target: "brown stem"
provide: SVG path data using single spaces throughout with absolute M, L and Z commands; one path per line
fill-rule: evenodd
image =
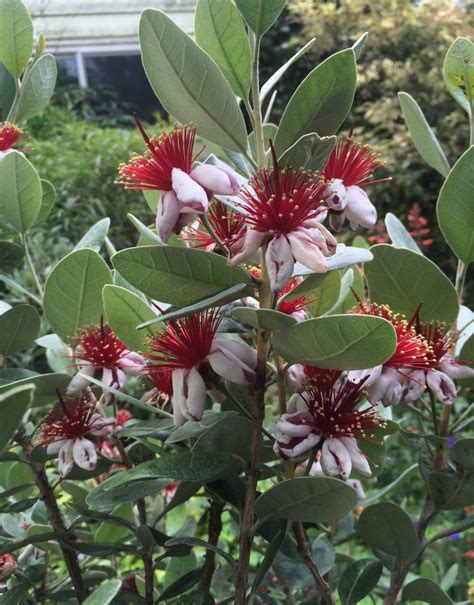
M 208 530 L 208 543 L 216 548 L 222 528 L 221 514 L 224 508 L 224 502 L 216 499 L 212 499 L 209 511 Z M 215 568 L 216 551 L 209 549 L 206 552 L 202 575 L 200 583 L 200 590 L 205 593 L 209 593 L 211 588 L 212 580 Z
M 146 605 L 153 605 L 154 601 L 154 574 L 152 552 L 148 547 L 143 546 L 143 550 L 142 559 L 144 567 L 145 581 L 145 599 Z M 114 437 L 114 443 L 119 451 L 122 462 L 129 470 L 133 465 L 129 458 L 121 441 L 118 437 Z M 140 524 L 147 527 L 147 516 L 145 498 L 137 499 L 137 507 L 139 516 Z
M 279 354 L 275 354 L 275 361 L 277 373 L 278 392 L 279 410 L 280 415 L 285 414 L 287 410 L 286 403 L 286 389 L 284 375 L 284 364 L 283 360 Z
M 320 573 L 318 568 L 314 560 L 306 539 L 303 526 L 301 522 L 293 522 L 293 530 L 297 543 L 298 549 L 301 554 L 321 593 L 323 600 L 326 605 L 335 605 L 331 592 L 331 588 Z
M 40 493 L 46 508 L 49 521 L 54 531 L 61 534 L 68 533 L 55 498 L 52 487 L 50 485 L 45 471 L 42 464 L 31 460 L 31 454 L 33 446 L 29 437 L 26 432 L 24 425 L 20 425 L 15 438 L 16 442 L 21 446 L 35 476 L 35 481 Z M 67 569 L 74 587 L 77 599 L 81 604 L 87 597 L 88 593 L 83 581 L 81 569 L 75 551 L 65 546 L 59 542 Z
M 266 385 L 266 369 L 269 344 L 268 335 L 260 329 L 257 336 L 257 357 L 256 380 L 254 391 L 254 403 L 252 413 L 253 422 L 244 506 L 241 523 L 239 542 L 239 563 L 236 586 L 235 605 L 246 605 L 247 601 L 246 597 L 250 556 L 253 539 L 254 507 L 256 498 L 257 486 L 260 470 L 260 453 L 262 438 L 262 431 L 264 416 L 264 400 Z M 264 258 L 265 250 L 262 250 L 262 282 L 260 286 L 260 294 L 259 298 L 260 308 L 269 308 L 271 304 L 271 292 Z

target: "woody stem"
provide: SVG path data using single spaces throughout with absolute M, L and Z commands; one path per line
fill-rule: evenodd
M 47 511 L 48 519 L 54 531 L 59 534 L 67 534 L 68 532 L 64 522 L 51 486 L 49 483 L 47 476 L 42 464 L 31 460 L 31 454 L 33 447 L 30 437 L 27 434 L 24 425 L 20 425 L 15 438 L 16 442 L 21 446 L 35 476 L 35 481 L 39 490 Z M 75 590 L 77 600 L 81 603 L 87 598 L 88 593 L 83 581 L 81 569 L 78 560 L 76 552 L 71 548 L 64 546 L 59 540 L 59 543 L 68 572 Z

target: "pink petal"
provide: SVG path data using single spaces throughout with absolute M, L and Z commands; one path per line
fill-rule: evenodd
M 172 186 L 178 200 L 180 212 L 196 212 L 205 213 L 208 208 L 208 197 L 204 189 L 185 172 L 177 168 L 172 168 Z
M 347 188 L 348 203 L 344 213 L 345 216 L 349 222 L 352 229 L 356 229 L 359 225 L 370 230 L 375 226 L 377 219 L 377 213 L 375 208 L 369 199 L 365 191 L 357 186 L 351 186 Z
M 207 190 L 216 194 L 225 195 L 233 195 L 237 193 L 239 189 L 239 185 L 236 177 L 231 173 L 230 168 L 225 171 L 215 166 L 208 164 L 200 164 L 190 173 L 190 177 Z
M 294 259 L 291 247 L 287 238 L 283 236 L 275 236 L 269 242 L 265 256 L 271 287 L 272 291 L 280 291 L 286 284 L 292 275 L 294 267 Z
M 93 376 L 96 368 L 94 366 L 82 364 L 81 374 L 77 373 L 72 379 L 69 384 L 66 390 L 66 396 L 72 396 L 77 394 L 84 389 L 89 386 L 90 382 L 87 377 L 88 376 Z M 86 376 L 81 375 L 82 374 Z
M 175 194 L 174 191 L 171 191 L 162 193 L 157 209 L 156 224 L 156 229 L 160 238 L 163 242 L 167 241 L 173 232 L 180 216 L 179 203 Z
M 363 475 L 366 476 L 371 476 L 372 472 L 367 459 L 358 446 L 356 439 L 351 437 L 340 437 L 339 439 L 343 444 L 349 453 L 352 463 L 352 467 Z
M 450 377 L 446 374 L 437 370 L 432 370 L 427 372 L 426 377 L 426 382 L 428 387 L 439 401 L 446 404 L 452 404 L 457 394 L 456 386 Z
M 334 179 L 327 187 L 325 191 L 325 195 L 329 195 L 326 201 L 329 208 L 340 211 L 344 210 L 347 204 L 347 193 L 346 188 L 343 183 L 341 179 Z
M 451 378 L 456 380 L 468 378 L 472 378 L 474 375 L 474 368 L 468 366 L 457 362 L 450 354 L 445 354 L 441 360 L 439 365 L 439 369 Z
M 97 461 L 97 453 L 94 444 L 90 440 L 83 438 L 79 439 L 75 439 L 73 447 L 73 457 L 76 464 L 81 468 L 87 470 L 91 470 L 95 468 Z
M 305 232 L 295 231 L 287 236 L 291 246 L 291 252 L 295 259 L 311 270 L 317 273 L 323 273 L 327 272 L 327 263 L 326 259 L 321 251 L 319 246 Z
M 350 455 L 348 451 L 340 439 L 334 438 L 329 438 L 324 441 L 321 452 L 321 465 L 325 474 L 333 476 L 340 476 L 344 481 L 348 478 L 352 469 L 352 463 Z
M 64 442 L 59 452 L 58 461 L 58 466 L 60 477 L 63 478 L 71 471 L 74 465 L 73 448 L 73 440 L 68 440 Z
M 242 262 L 251 261 L 263 243 L 265 237 L 264 233 L 251 229 L 246 232 L 243 246 L 241 252 L 240 252 L 227 261 L 230 266 L 234 266 Z
M 119 362 L 120 366 L 126 374 L 136 376 L 141 374 L 144 368 L 145 362 L 144 358 L 138 353 L 132 351 L 128 351 L 125 355 L 123 355 Z

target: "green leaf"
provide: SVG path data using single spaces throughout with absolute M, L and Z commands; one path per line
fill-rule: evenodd
M 151 245 L 155 244 L 160 245 L 164 245 L 163 241 L 162 241 L 157 233 L 143 223 L 131 213 L 127 213 L 127 217 L 137 230 L 140 235 L 140 244 Z
M 251 54 L 250 43 L 238 10 L 231 0 L 198 0 L 195 15 L 195 35 L 197 44 L 214 60 L 226 78 L 236 95 L 242 98 L 247 98 L 250 85 L 251 61 Z
M 335 134 L 347 116 L 352 105 L 356 84 L 356 67 L 354 51 L 349 49 L 335 53 L 314 69 L 301 83 L 291 98 L 283 114 L 275 143 L 276 152 L 280 155 L 304 135 L 315 132 L 322 136 Z
M 365 46 L 369 33 L 370 32 L 365 32 L 360 36 L 352 46 L 352 49 L 354 52 L 357 61 L 359 59 Z
M 129 522 L 132 516 L 133 504 L 129 501 L 128 503 L 124 503 L 115 508 L 110 514 L 110 519 L 101 523 L 94 536 L 94 542 L 103 544 L 110 543 L 118 543 L 126 537 L 130 530 L 130 528 L 124 525 L 113 522 L 117 519 L 124 521 Z
M 173 307 L 161 316 L 143 323 L 138 326 L 138 330 L 160 322 L 166 322 L 194 314 L 212 307 L 224 305 L 230 302 L 240 299 L 245 296 L 251 296 L 254 292 L 251 286 L 245 283 L 241 283 L 221 291 L 217 294 L 203 299 L 193 304 L 177 308 Z
M 163 487 L 173 480 L 206 482 L 240 473 L 242 466 L 242 461 L 231 454 L 218 452 L 191 452 L 186 452 L 163 455 L 158 459 L 142 463 L 130 470 L 120 472 L 110 477 L 90 492 L 86 500 L 87 504 L 94 509 L 115 506 L 119 503 L 154 493 L 160 489 L 156 484 Z M 142 489 L 141 496 L 137 496 L 137 488 Z
M 291 66 L 294 63 L 311 49 L 317 39 L 313 38 L 308 42 L 277 70 L 273 74 L 265 83 L 262 87 L 260 91 L 260 101 L 262 104 L 267 96 L 273 89 L 281 78 Z
M 212 426 L 200 436 L 193 448 L 193 452 L 224 452 L 233 454 L 245 460 L 249 459 L 250 451 L 250 446 L 252 431 L 252 422 L 247 418 L 239 416 L 226 416 Z
M 152 327 L 142 330 L 137 330 L 137 326 L 142 323 L 156 318 L 156 315 L 150 306 L 134 293 L 122 287 L 113 285 L 106 285 L 103 290 L 103 297 L 104 309 L 107 320 L 113 330 L 119 337 L 131 350 L 138 351 L 144 351 L 147 347 L 147 338 L 158 332 L 161 326 Z
M 329 312 L 336 305 L 342 291 L 342 284 L 340 274 L 338 271 L 332 271 L 326 274 L 327 278 L 322 281 L 320 286 L 305 295 L 309 302 L 307 307 L 310 313 L 313 317 L 317 317 Z M 310 277 L 306 279 L 311 279 L 311 275 Z
M 428 603 L 432 605 L 453 605 L 453 602 L 450 598 L 436 583 L 429 579 L 425 578 L 418 578 L 405 586 L 402 594 L 403 600 L 410 601 L 420 601 Z
M 440 584 L 443 591 L 449 591 L 455 584 L 459 574 L 459 563 L 454 563 L 447 571 L 443 577 Z
M 463 438 L 453 444 L 449 451 L 449 456 L 452 461 L 464 469 L 470 472 L 474 471 L 474 438 Z
M 286 527 L 276 533 L 274 537 L 268 545 L 263 558 L 256 572 L 251 591 L 252 594 L 256 593 L 261 583 L 262 583 L 273 564 L 276 557 L 287 535 L 287 527 Z
M 412 96 L 404 92 L 399 92 L 398 96 L 402 111 L 404 120 L 414 144 L 421 157 L 432 167 L 445 177 L 448 175 L 450 168 L 443 150 L 434 133 L 428 123 L 422 111 Z
M 73 250 L 77 250 L 85 248 L 89 248 L 99 252 L 107 236 L 110 225 L 110 218 L 107 217 L 98 221 L 88 230 L 77 244 Z
M 255 511 L 257 516 L 261 521 L 271 519 L 289 519 L 293 521 L 320 523 L 334 521 L 348 514 L 357 505 L 357 493 L 350 487 L 338 479 L 326 477 L 299 477 L 293 479 L 289 479 L 275 485 L 258 497 L 255 504 Z
M 7 589 L 5 593 L 4 592 L 0 598 L 0 605 L 22 605 L 24 597 L 28 589 L 27 584 L 22 583 Z
M 410 518 L 401 507 L 391 502 L 381 502 L 365 508 L 359 520 L 358 530 L 362 538 L 372 547 L 383 551 L 393 556 L 400 561 L 414 561 L 420 553 L 420 544 L 414 524 Z
M 474 45 L 472 41 L 466 38 L 458 37 L 452 44 L 448 50 L 443 65 L 443 76 L 447 89 L 461 107 L 471 116 L 473 110 L 474 88 Z
M 24 255 L 22 247 L 12 242 L 6 241 L 0 241 L 0 265 L 3 271 L 10 271 L 18 266 L 22 262 Z
M 289 556 L 285 554 L 285 544 L 283 544 L 281 550 L 277 555 L 273 567 L 275 573 L 280 580 L 285 584 L 295 589 L 302 589 L 314 587 L 314 578 L 309 571 L 306 565 L 302 564 L 300 555 L 296 549 L 295 556 Z M 336 554 L 333 546 L 323 536 L 319 536 L 311 540 L 311 552 L 313 560 L 316 564 L 321 575 L 326 575 L 334 566 L 336 559 Z
M 370 495 L 365 498 L 361 501 L 361 506 L 367 507 L 368 505 L 376 503 L 377 501 L 386 496 L 397 488 L 405 481 L 418 473 L 418 464 L 416 463 L 406 469 L 400 474 L 397 477 L 393 482 L 385 486 L 379 490 L 375 492 L 371 492 Z
M 19 76 L 24 69 L 31 55 L 33 47 L 33 24 L 30 15 L 21 0 L 0 0 L 0 60 L 13 76 Z
M 40 179 L 34 167 L 24 155 L 17 151 L 11 151 L 0 160 L 0 224 L 19 232 L 24 233 L 33 226 L 40 212 L 42 196 L 42 187 Z
M 156 603 L 167 602 L 174 597 L 179 595 L 193 587 L 200 579 L 202 575 L 202 568 L 197 568 L 183 575 L 164 589 Z M 193 599 L 188 602 L 199 604 L 206 605 L 206 603 L 199 602 L 196 598 L 194 591 L 189 597 Z
M 15 116 L 15 121 L 27 120 L 41 113 L 46 107 L 50 101 L 54 92 L 57 75 L 56 59 L 50 54 L 45 54 L 38 59 L 26 76 L 23 85 Z
M 381 318 L 355 315 L 334 315 L 305 321 L 277 334 L 273 339 L 273 345 L 276 351 L 291 363 L 303 363 L 330 369 L 343 369 L 350 370 L 370 368 L 383 363 L 393 354 L 396 346 L 395 331 L 390 323 Z
M 15 79 L 0 61 L 0 107 L 2 107 L 3 115 L 6 117 L 9 113 L 15 97 L 16 91 L 15 83 Z
M 117 579 L 113 579 L 104 581 L 83 603 L 83 605 L 109 605 L 118 593 L 121 587 L 121 581 Z
M 215 294 L 236 284 L 251 282 L 251 277 L 246 271 L 239 267 L 228 268 L 226 258 L 216 254 L 199 250 L 166 246 L 145 246 L 137 248 L 131 248 L 120 251 L 112 257 L 112 263 L 119 273 L 134 286 L 151 298 L 167 303 L 178 306 L 188 305 Z
M 336 142 L 336 136 L 329 136 L 321 137 L 315 133 L 311 133 L 302 136 L 288 149 L 287 149 L 279 159 L 279 165 L 283 167 L 288 166 L 299 168 L 311 171 L 321 171 L 326 164 L 329 156 Z
M 439 268 L 428 259 L 412 251 L 405 249 L 399 249 L 389 245 L 375 245 L 371 249 L 375 259 L 365 267 L 365 271 L 369 286 L 370 297 L 372 301 L 382 304 L 388 304 L 393 310 L 405 314 L 409 319 L 422 302 L 420 313 L 422 321 L 438 320 L 451 325 L 457 318 L 459 306 L 455 289 L 451 282 Z
M 39 334 L 41 320 L 36 308 L 26 304 L 21 304 L 15 306 L 0 316 L 0 355 L 7 356 L 21 351 L 26 349 L 32 344 Z
M 232 314 L 239 322 L 250 325 L 255 328 L 276 332 L 289 328 L 296 323 L 296 320 L 291 316 L 275 310 L 265 309 L 254 309 L 250 307 L 239 307 L 233 310 Z
M 437 204 L 437 214 L 439 225 L 444 237 L 453 251 L 459 259 L 465 263 L 471 263 L 474 259 L 474 147 L 471 147 L 461 156 L 452 169 L 441 189 Z
M 393 244 L 398 248 L 406 248 L 418 254 L 422 255 L 422 252 L 401 221 L 396 216 L 388 212 L 385 218 L 385 223 L 387 230 L 387 232 Z
M 351 564 L 344 571 L 339 581 L 338 590 L 341 601 L 341 605 L 355 605 L 371 592 L 376 586 L 382 573 L 383 565 L 380 560 L 370 559 L 362 559 Z
M 212 142 L 232 150 L 245 152 L 247 147 L 247 137 L 244 119 L 230 86 L 213 60 L 202 50 L 168 17 L 159 10 L 145 9 L 141 16 L 139 30 L 143 65 L 152 88 L 165 109 L 182 123 L 196 123 L 200 135 Z
M 45 283 L 44 304 L 44 309 L 46 317 L 53 329 L 64 341 L 69 342 L 80 328 L 93 324 L 99 324 L 104 313 L 102 301 L 102 290 L 103 286 L 112 282 L 111 273 L 103 259 L 94 251 L 90 249 L 80 249 L 72 252 L 59 262 L 49 275 Z
M 269 29 L 280 15 L 286 3 L 286 0 L 236 0 L 237 7 L 249 26 L 258 38 Z
M 33 402 L 33 407 L 37 407 L 52 403 L 57 400 L 57 391 L 64 391 L 72 378 L 67 374 L 59 374 L 55 373 L 29 376 L 23 378 L 13 377 L 10 370 L 0 370 L 0 396 L 13 387 L 19 387 L 25 385 L 33 384 L 35 387 Z
M 31 383 L 19 386 L 15 386 L 3 393 L 0 393 L 0 412 L 2 420 L 0 427 L 0 453 L 2 453 L 12 437 L 14 436 L 26 411 L 31 404 L 35 387 Z
M 41 179 L 42 191 L 42 197 L 40 210 L 36 220 L 36 224 L 46 219 L 49 215 L 55 204 L 57 196 L 56 190 L 52 184 L 48 181 L 44 179 Z
M 228 418 L 236 419 L 238 417 L 237 413 L 232 411 L 217 413 L 205 410 L 203 417 L 200 421 L 194 421 L 188 420 L 183 425 L 176 427 L 166 441 L 166 444 L 172 444 L 192 438 L 198 437 L 207 431 L 214 425 L 218 423 L 222 420 Z M 173 428 L 173 424 L 171 422 L 171 428 Z

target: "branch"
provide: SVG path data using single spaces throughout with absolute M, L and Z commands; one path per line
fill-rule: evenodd
M 209 509 L 208 532 L 208 543 L 217 548 L 219 538 L 222 528 L 222 524 L 221 515 L 224 508 L 224 502 L 213 498 Z M 200 590 L 205 593 L 209 593 L 211 588 L 212 580 L 215 569 L 215 565 L 216 551 L 212 549 L 207 549 L 206 552 L 202 575 L 200 585 Z

